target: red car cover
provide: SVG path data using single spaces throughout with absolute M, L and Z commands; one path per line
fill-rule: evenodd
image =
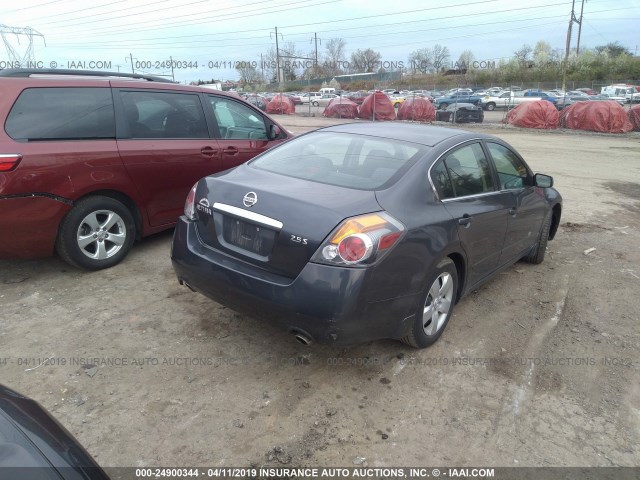
M 323 112 L 323 117 L 340 118 L 345 118 L 352 119 L 356 118 L 358 107 L 356 103 L 344 97 L 339 97 L 333 99 L 328 103 Z
M 365 98 L 363 102 L 358 109 L 358 117 L 364 119 L 374 119 L 374 110 L 375 112 L 375 120 L 395 120 L 396 116 L 394 107 L 387 95 L 380 91 L 376 91 Z
M 633 130 L 638 131 L 640 131 L 640 104 L 638 105 L 632 106 L 628 113 L 629 119 L 633 127 Z
M 563 110 L 561 116 L 561 126 L 566 128 L 592 131 L 608 133 L 625 133 L 631 131 L 633 127 L 623 107 L 614 101 L 583 101 L 571 105 Z
M 522 103 L 509 112 L 505 120 L 506 123 L 519 127 L 525 128 L 546 129 L 555 129 L 559 127 L 559 122 L 560 116 L 558 111 L 554 105 L 550 102 L 545 100 L 541 100 Z
M 400 120 L 408 120 L 424 122 L 431 122 L 435 120 L 436 116 L 435 108 L 431 102 L 425 98 L 419 97 L 410 97 L 405 99 L 405 100 L 400 106 L 397 113 L 397 118 Z
M 295 106 L 292 100 L 288 97 L 282 94 L 278 94 L 269 101 L 266 106 L 266 112 L 272 114 L 295 114 Z

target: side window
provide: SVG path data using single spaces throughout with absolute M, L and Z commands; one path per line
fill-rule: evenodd
M 129 128 L 131 138 L 161 138 L 172 139 L 205 138 L 209 137 L 203 109 L 198 95 L 185 93 L 139 91 L 122 91 L 121 96 L 125 115 Z
M 459 197 L 484 193 L 494 191 L 493 179 L 488 161 L 485 157 L 482 147 L 477 142 L 460 148 L 449 154 L 445 157 L 444 162 L 452 184 L 455 197 Z
M 453 186 L 445 165 L 444 162 L 438 162 L 438 164 L 432 168 L 431 173 L 431 178 L 441 200 L 454 197 L 454 193 Z
M 209 95 L 208 100 L 213 111 L 214 116 L 217 122 L 220 134 L 220 138 L 227 139 L 241 139 L 264 140 L 268 139 L 267 131 L 263 117 L 248 106 L 234 100 L 228 98 Z
M 114 112 L 111 92 L 110 88 L 30 88 L 23 91 L 14 104 L 7 118 L 5 128 L 8 135 L 15 140 L 21 141 L 38 140 L 72 140 L 95 139 L 115 139 L 115 127 Z
M 508 189 L 516 189 L 523 188 L 526 184 L 526 180 L 528 176 L 528 172 L 526 167 L 522 161 L 518 158 L 516 154 L 506 147 L 502 145 L 490 142 L 487 142 L 487 146 L 492 157 L 497 171 L 501 190 Z

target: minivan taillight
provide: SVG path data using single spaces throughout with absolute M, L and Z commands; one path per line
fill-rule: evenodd
M 195 207 L 195 197 L 197 186 L 197 182 L 192 188 L 189 193 L 186 199 L 184 209 L 184 213 L 186 217 L 190 220 L 197 220 L 197 215 Z
M 0 172 L 7 172 L 12 170 L 16 168 L 22 158 L 22 154 L 0 154 Z

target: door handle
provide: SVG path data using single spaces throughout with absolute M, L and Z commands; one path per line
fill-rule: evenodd
M 465 227 L 466 228 L 470 226 L 472 218 L 470 215 L 466 214 L 465 214 L 460 218 L 458 220 L 458 224 Z
M 239 151 L 238 148 L 230 146 L 223 149 L 223 153 L 229 155 L 234 155 L 238 154 Z
M 517 212 L 517 208 L 513 207 L 508 210 L 508 214 L 512 216 L 515 216 Z
M 201 154 L 206 157 L 214 157 L 218 155 L 218 149 L 215 149 L 211 147 L 207 146 L 208 147 L 203 147 L 201 150 Z

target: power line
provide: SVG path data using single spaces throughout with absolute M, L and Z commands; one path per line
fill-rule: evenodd
M 4 14 L 17 12 L 39 7 L 52 4 L 59 3 L 66 0 L 53 0 L 51 1 L 35 5 L 33 5 L 16 9 L 4 12 Z
M 72 13 L 76 13 L 85 11 L 89 10 L 94 11 L 98 9 L 110 6 L 116 4 L 125 2 L 129 0 L 118 0 L 109 3 L 91 7 L 81 9 L 68 12 L 63 12 L 46 16 L 46 18 L 50 18 L 67 15 Z M 33 17 L 29 20 L 32 21 L 37 20 L 38 17 Z M 94 13 L 92 16 L 98 15 Z
M 554 18 L 547 15 L 540 17 L 531 17 L 500 21 L 469 24 L 454 26 L 446 26 L 426 29 L 412 30 L 404 30 L 400 32 L 378 32 L 369 34 L 348 36 L 347 39 L 385 36 L 392 35 L 402 35 L 463 28 L 478 27 L 511 23 L 518 22 L 525 22 L 544 19 Z M 74 44 L 59 44 L 56 46 L 74 46 L 75 48 L 90 49 L 108 49 L 120 47 L 131 47 L 131 41 L 127 40 L 119 40 L 116 42 L 125 42 L 121 45 L 111 42 L 104 42 L 84 43 L 81 47 Z M 171 45 L 175 48 L 189 48 L 202 43 L 208 43 L 208 39 L 195 42 L 184 42 L 185 46 L 175 42 L 152 42 L 150 49 L 163 48 L 161 45 Z M 235 44 L 225 43 L 235 40 L 243 40 L 243 38 L 229 39 L 220 39 L 221 42 L 225 42 L 224 48 L 231 47 L 248 47 L 263 46 L 265 43 L 243 43 Z M 626 10 L 626 8 L 617 8 L 591 12 L 594 13 L 601 13 L 619 10 Z M 459 15 L 458 18 L 466 16 L 477 17 L 477 14 Z M 132 47 L 145 48 L 146 44 L 137 44 Z M 449 18 L 451 17 L 441 17 L 432 19 L 436 21 Z M 293 43 L 304 43 L 308 42 L 308 37 L 305 41 L 297 41 L 293 40 Z M 245 39 L 256 39 L 265 37 L 248 37 Z M 489 12 L 492 16 L 495 12 Z M 539 8 L 537 7 L 526 7 L 529 8 Z
M 268 31 L 268 29 L 253 29 L 244 31 L 211 33 L 195 35 L 151 37 L 143 39 L 132 39 L 128 38 L 119 41 L 130 43 L 136 41 L 174 40 L 182 38 L 207 37 L 238 33 L 252 33 L 258 31 Z M 494 15 L 499 13 L 503 13 L 544 8 L 554 6 L 564 5 L 565 2 L 556 3 L 498 10 L 487 12 L 456 15 L 456 19 L 470 16 Z M 389 23 L 376 25 L 376 32 L 380 27 L 395 26 L 416 23 L 424 23 L 423 19 L 419 20 L 415 20 Z M 356 30 L 365 28 L 370 29 L 370 25 L 365 26 L 345 27 L 340 29 L 316 31 L 319 33 L 342 32 L 350 30 Z M 319 23 L 290 25 L 281 26 L 280 28 L 293 28 L 318 25 L 328 22 L 317 22 Z M 113 42 L 83 42 L 84 45 L 111 45 Z M 243 37 L 231 39 L 231 41 L 238 40 L 265 38 L 262 36 L 253 36 L 251 37 Z M 451 15 L 442 17 L 431 18 L 430 21 L 434 21 L 451 19 Z M 217 39 L 217 41 L 230 41 L 230 39 Z M 308 35 L 308 32 L 299 35 Z M 74 45 L 62 43 L 61 45 Z M 168 43 L 173 44 L 174 42 Z
M 171 19 L 197 16 L 202 21 L 197 21 L 187 20 L 174 23 L 155 25 L 146 30 L 157 30 L 158 26 L 165 28 L 172 25 L 183 26 L 188 26 L 205 23 L 210 23 L 210 20 L 219 19 L 229 20 L 257 16 L 263 16 L 269 13 L 278 13 L 284 11 L 288 11 L 292 9 L 285 9 L 247 13 L 255 10 L 237 12 L 238 8 L 238 7 L 217 8 L 203 12 L 198 12 L 175 16 Z M 65 27 L 83 25 L 102 21 L 119 20 L 125 18 L 179 8 L 174 6 L 170 6 L 162 9 L 156 9 L 116 16 L 110 18 L 98 20 L 92 20 L 71 24 L 65 23 Z M 330 0 L 319 3 L 310 6 L 308 0 L 299 0 L 297 1 L 278 5 L 274 5 L 274 8 L 291 5 L 303 4 L 306 7 L 338 2 L 343 0 Z M 123 32 L 128 33 L 131 29 L 124 29 L 112 31 L 108 30 L 114 27 L 104 27 L 108 32 L 101 32 L 91 28 L 90 32 L 93 36 L 97 33 L 110 34 L 119 33 Z M 202 17 L 203 13 L 212 12 L 218 12 L 231 9 L 236 10 L 234 13 L 218 14 L 206 17 Z M 165 19 L 151 19 L 146 21 L 137 22 L 137 25 L 148 24 L 156 22 L 163 22 Z M 180 8 L 199 3 L 207 2 L 210 0 L 198 0 L 198 1 L 180 5 Z M 242 5 L 242 7 L 252 7 L 256 4 L 266 3 L 263 1 Z M 159 3 L 165 2 L 170 0 L 161 0 Z M 137 32 L 145 30 L 136 28 Z M 62 19 L 54 23 L 64 22 Z M 293 9 L 303 8 L 304 7 L 297 7 Z
M 434 7 L 396 12 L 387 13 L 357 17 L 351 17 L 347 19 L 340 19 L 330 20 L 298 25 L 301 26 L 311 26 L 332 23 L 345 22 L 385 17 L 414 13 L 474 5 L 484 4 L 497 2 L 501 0 L 477 0 L 472 2 L 468 2 L 451 5 Z M 218 18 L 217 15 L 212 17 L 205 17 L 196 22 L 190 22 L 186 24 L 182 22 L 174 23 L 170 23 L 162 25 L 163 28 L 189 25 L 190 26 L 204 23 L 208 23 L 212 19 Z M 91 30 L 91 34 L 107 34 L 126 33 L 130 31 L 129 29 L 122 30 L 109 30 L 106 32 L 98 32 Z M 342 0 L 333 0 L 311 5 L 307 2 L 295 2 L 298 3 L 305 3 L 304 7 L 298 8 L 307 8 L 310 6 L 317 6 L 329 3 L 334 3 Z M 251 16 L 264 16 L 266 12 L 259 12 L 251 15 L 242 15 L 236 18 L 243 18 Z M 158 25 L 145 29 L 136 29 L 137 32 L 152 30 L 157 30 Z M 272 11 L 266 13 L 277 13 L 284 10 Z M 151 20 L 149 22 L 155 22 L 159 20 Z M 288 26 L 283 26 L 280 28 L 288 28 Z

